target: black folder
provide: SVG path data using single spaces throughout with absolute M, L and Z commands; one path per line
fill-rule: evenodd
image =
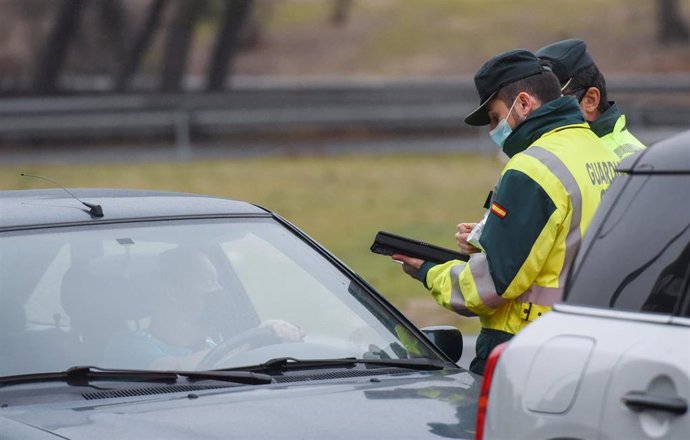
M 468 261 L 469 257 L 467 254 L 441 247 L 421 241 L 401 236 L 383 231 L 379 231 L 376 236 L 374 242 L 370 248 L 372 252 L 384 255 L 400 254 L 436 263 L 443 263 L 452 260 Z

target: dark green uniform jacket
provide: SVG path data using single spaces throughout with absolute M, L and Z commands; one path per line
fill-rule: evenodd
M 503 150 L 510 158 L 503 171 L 480 240 L 483 252 L 473 254 L 468 262 L 452 261 L 440 265 L 424 264 L 418 274 L 439 304 L 462 315 L 478 315 L 483 329 L 477 344 L 478 358 L 485 357 L 493 346 L 518 332 L 530 322 L 549 311 L 554 303 L 561 299 L 565 276 L 585 231 L 614 175 L 619 158 L 600 141 L 585 122 L 576 100 L 571 97 L 563 97 L 543 105 L 531 114 L 506 140 Z M 480 358 L 471 368 L 480 375 L 484 367 Z

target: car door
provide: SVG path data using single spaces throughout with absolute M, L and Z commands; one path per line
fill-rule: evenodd
M 569 304 L 606 309 L 615 320 L 602 330 L 615 344 L 598 344 L 597 353 L 614 358 L 614 368 L 603 372 L 609 376 L 603 392 L 604 400 L 603 410 L 599 416 L 599 438 L 603 440 L 614 439 L 690 439 L 690 418 L 687 407 L 690 400 L 690 317 L 688 313 L 690 274 L 690 219 L 687 202 L 687 192 L 679 195 L 677 189 L 689 187 L 688 175 L 678 174 L 642 174 L 623 177 L 614 184 L 626 187 L 617 199 L 607 201 L 613 205 L 588 237 L 578 258 L 581 262 L 574 270 L 573 283 L 566 299 Z M 614 337 L 614 329 L 623 329 Z
M 690 414 L 687 409 L 690 402 L 690 288 L 688 284 L 690 276 L 690 244 L 686 244 L 685 249 L 660 272 L 654 287 L 645 302 L 645 309 L 661 309 L 675 302 L 675 315 L 666 321 L 643 322 L 644 317 L 641 313 L 638 321 L 631 320 L 628 327 L 636 343 L 623 351 L 610 377 L 610 384 L 606 397 L 600 428 L 601 439 L 687 439 L 690 432 Z
M 643 337 L 634 345 L 622 354 L 610 377 L 610 383 L 605 399 L 604 410 L 600 424 L 600 439 L 687 439 L 690 432 L 690 415 L 687 410 L 690 399 L 690 320 L 686 318 L 666 324 L 639 324 L 636 329 L 631 326 L 631 331 L 645 332 Z

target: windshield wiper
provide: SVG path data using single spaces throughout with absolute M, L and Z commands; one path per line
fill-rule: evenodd
M 411 358 L 409 359 L 358 359 L 358 363 L 367 365 L 390 366 L 419 370 L 441 370 L 447 367 L 446 362 L 438 359 L 420 358 Z
M 402 359 L 359 359 L 354 357 L 325 359 L 299 359 L 291 357 L 282 357 L 278 358 L 274 358 L 260 364 L 250 366 L 246 366 L 217 370 L 214 371 L 233 371 L 237 370 L 246 371 L 258 371 L 270 373 L 277 371 L 282 371 L 298 369 L 321 368 L 353 367 L 359 365 L 389 367 L 389 366 L 417 370 L 440 370 L 446 368 L 446 363 L 442 360 L 422 358 Z
M 0 386 L 12 385 L 24 383 L 51 381 L 65 381 L 68 385 L 79 386 L 84 386 L 94 381 L 105 381 L 110 380 L 152 382 L 163 382 L 176 383 L 181 376 L 191 381 L 202 380 L 214 380 L 234 382 L 245 384 L 265 384 L 273 382 L 271 376 L 250 371 L 167 371 L 145 370 L 113 369 L 107 369 L 91 366 L 75 366 L 63 371 L 17 375 L 0 377 Z

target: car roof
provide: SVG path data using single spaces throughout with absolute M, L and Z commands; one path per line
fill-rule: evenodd
M 91 188 L 83 189 L 47 189 L 0 191 L 0 229 L 42 225 L 152 218 L 194 216 L 243 215 L 266 215 L 268 211 L 246 202 L 188 193 L 122 189 L 104 189 Z M 73 197 L 70 192 L 84 202 L 101 206 L 104 215 L 100 218 L 89 214 L 89 208 Z
M 627 172 L 632 174 L 681 173 L 690 173 L 690 129 L 651 146 L 640 153 L 629 157 L 623 160 L 617 170 Z

